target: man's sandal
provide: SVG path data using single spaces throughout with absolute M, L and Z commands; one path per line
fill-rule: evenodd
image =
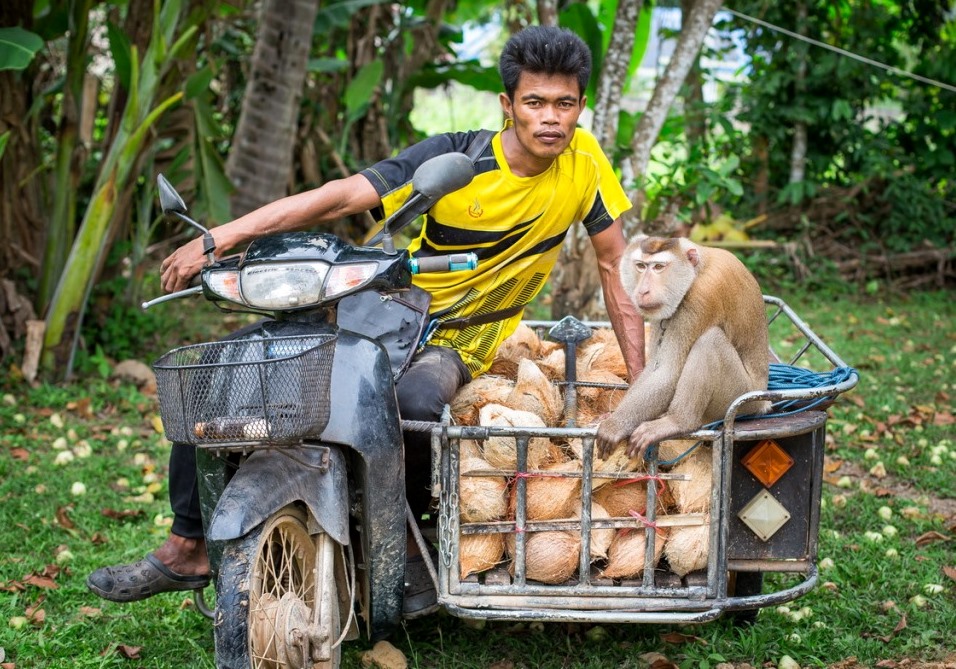
M 102 598 L 116 602 L 130 602 L 142 600 L 163 592 L 188 591 L 206 588 L 210 581 L 209 575 L 181 575 L 172 571 L 153 554 L 149 554 L 143 560 L 130 564 L 105 567 L 98 569 L 89 575 L 86 582 L 89 589 Z

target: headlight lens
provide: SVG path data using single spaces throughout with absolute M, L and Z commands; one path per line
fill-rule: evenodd
M 297 263 L 265 264 L 242 268 L 240 281 L 242 298 L 248 305 L 262 309 L 278 310 L 309 306 L 318 303 L 322 298 L 322 287 L 329 270 L 329 265 L 323 262 L 299 262 Z
M 329 274 L 324 297 L 328 299 L 359 287 L 368 281 L 375 275 L 377 268 L 377 263 L 354 263 L 334 266 Z

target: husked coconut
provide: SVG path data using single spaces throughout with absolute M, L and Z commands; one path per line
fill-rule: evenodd
M 671 469 L 671 474 L 682 474 L 690 476 L 690 480 L 669 480 L 669 488 L 677 510 L 681 513 L 705 513 L 710 511 L 712 479 L 712 452 L 709 447 L 701 446 Z
M 678 440 L 667 440 L 663 441 L 658 444 L 658 458 L 659 462 L 666 462 L 674 460 L 688 452 L 698 441 L 691 439 L 680 439 Z
M 510 378 L 515 378 L 519 362 L 523 359 L 534 359 L 539 357 L 541 341 L 533 329 L 522 323 L 500 344 L 488 373 L 504 376 Z
M 630 517 L 632 511 L 642 515 L 646 515 L 647 501 L 647 484 L 654 485 L 654 482 L 642 481 L 626 482 L 622 480 L 602 487 L 593 493 L 593 499 L 604 507 L 611 517 Z
M 622 400 L 626 392 L 626 387 L 615 387 L 625 384 L 624 379 L 606 370 L 596 369 L 585 369 L 579 364 L 578 369 L 577 380 L 582 382 L 602 384 L 598 386 L 577 386 L 578 404 L 580 412 L 596 417 L 612 412 Z
M 516 380 L 512 391 L 503 403 L 511 408 L 536 414 L 544 421 L 545 425 L 554 426 L 558 425 L 563 408 L 561 395 L 557 388 L 551 384 L 549 380 L 534 361 L 524 359 L 519 362 Z
M 607 557 L 609 547 L 616 533 L 612 527 L 605 529 L 592 529 L 590 533 L 590 538 L 589 553 L 592 560 L 603 559 Z M 610 518 L 610 514 L 599 503 L 592 501 L 591 508 L 591 518 L 592 522 L 597 519 L 606 519 Z M 574 518 L 580 518 L 580 512 L 575 511 Z
M 629 457 L 626 452 L 626 448 L 622 445 L 615 449 L 605 458 L 595 457 L 593 464 L 594 477 L 592 483 L 592 489 L 596 490 L 619 479 L 599 477 L 597 473 L 609 473 L 616 474 L 626 472 L 638 472 L 644 470 L 643 458 L 637 457 Z
M 588 367 L 592 369 L 598 369 L 610 372 L 621 378 L 627 378 L 628 372 L 624 357 L 613 329 L 609 328 L 599 328 L 594 330 L 592 337 L 585 342 L 581 351 L 581 359 L 589 359 Z
M 514 386 L 514 380 L 486 374 L 478 377 L 461 387 L 458 391 L 450 404 L 451 414 L 457 424 L 473 426 L 479 424 L 479 412 L 482 407 L 488 404 L 502 404 L 510 394 Z
M 642 574 L 646 566 L 646 530 L 642 528 L 631 529 L 627 528 L 617 531 L 608 551 L 608 561 L 607 566 L 601 573 L 602 578 L 625 579 L 634 578 Z M 650 568 L 655 567 L 663 552 L 667 537 L 664 529 L 660 528 L 655 532 L 654 561 Z
M 504 539 L 502 534 L 498 533 L 480 534 L 460 535 L 459 543 L 460 571 L 460 578 L 464 579 L 473 574 L 482 572 L 493 568 L 502 561 L 504 553 Z
M 526 541 L 525 554 L 526 578 L 549 584 L 563 583 L 575 575 L 579 566 L 580 536 L 576 533 L 560 531 L 528 532 Z M 515 540 L 512 534 L 506 540 L 510 556 L 515 557 Z M 514 559 L 508 569 L 513 576 L 515 572 Z
M 671 528 L 664 550 L 664 554 L 671 569 L 677 575 L 682 577 L 691 572 L 706 568 L 708 559 L 710 526 L 708 520 L 704 525 L 679 527 Z
M 479 411 L 479 425 L 491 427 L 521 427 L 536 428 L 545 427 L 544 421 L 534 413 L 520 411 L 498 404 L 487 404 Z M 515 437 L 496 436 L 486 439 L 482 448 L 484 457 L 495 469 L 515 469 L 517 465 L 517 443 Z M 549 439 L 542 437 L 534 437 L 529 440 L 528 446 L 527 461 L 529 469 L 539 469 L 554 459 L 556 448 Z
M 564 380 L 566 377 L 566 355 L 563 348 L 556 348 L 535 362 L 549 380 L 554 381 Z
M 566 477 L 529 474 L 526 485 L 526 519 L 531 520 L 549 520 L 573 517 L 575 510 L 580 508 L 580 497 L 581 481 L 580 477 Z M 572 461 L 549 464 L 541 470 L 545 472 L 581 472 L 581 462 Z M 517 500 L 517 485 L 513 485 L 510 495 L 509 517 L 514 517 Z
M 468 476 L 469 471 L 494 469 L 489 463 L 479 458 L 470 458 L 462 461 L 460 466 L 459 489 L 460 517 L 463 522 L 484 522 L 502 519 L 507 512 L 506 483 L 505 478 L 500 476 Z

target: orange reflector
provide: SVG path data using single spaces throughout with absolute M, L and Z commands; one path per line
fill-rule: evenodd
M 773 440 L 763 440 L 743 458 L 741 462 L 765 487 L 770 488 L 794 465 L 794 459 Z

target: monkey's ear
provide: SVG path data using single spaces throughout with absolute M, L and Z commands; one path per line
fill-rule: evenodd
M 687 249 L 686 254 L 688 260 L 692 266 L 696 267 L 699 262 L 699 257 L 698 250 L 693 247 Z

